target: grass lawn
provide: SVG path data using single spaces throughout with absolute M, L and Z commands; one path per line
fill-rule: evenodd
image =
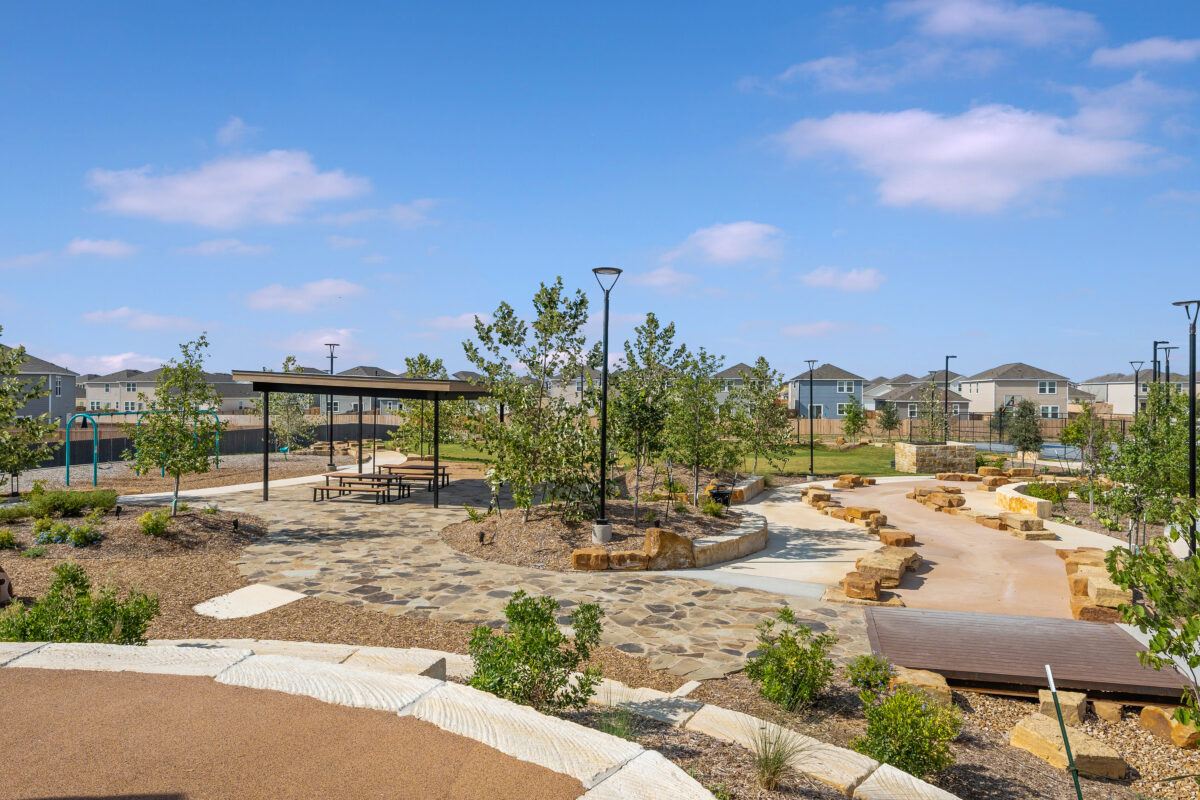
M 816 475 L 834 475 L 852 473 L 867 476 L 885 476 L 905 474 L 890 467 L 894 457 L 894 448 L 866 446 L 844 451 L 830 450 L 818 444 L 814 451 L 814 466 Z M 762 475 L 777 474 L 807 474 L 809 467 L 809 451 L 806 445 L 792 448 L 787 463 L 780 468 L 773 467 L 763 459 L 759 459 L 757 473 Z M 744 460 L 742 473 L 753 473 L 753 458 Z
M 440 445 L 439 452 L 440 459 L 446 461 L 457 461 L 487 463 L 490 459 L 486 454 L 469 444 L 448 443 Z

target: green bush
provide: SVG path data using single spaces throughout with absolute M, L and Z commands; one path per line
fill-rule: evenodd
M 581 603 L 569 616 L 574 635 L 570 640 L 559 630 L 556 619 L 559 609 L 559 603 L 551 597 L 530 597 L 522 590 L 518 590 L 506 606 L 507 631 L 498 633 L 485 626 L 476 627 L 467 648 L 475 666 L 469 683 L 473 687 L 542 711 L 553 711 L 584 708 L 600 680 L 600 669 L 594 665 L 580 670 L 600 641 L 602 612 L 597 604 Z M 581 673 L 572 681 L 573 672 Z
M 888 691 L 895 671 L 885 657 L 874 655 L 860 655 L 850 662 L 847 669 L 847 674 L 850 684 L 858 690 L 858 695 L 864 706 L 874 705 L 880 696 Z
M 875 704 L 865 707 L 867 726 L 865 735 L 854 740 L 851 745 L 859 752 L 922 778 L 940 772 L 954 763 L 955 757 L 949 746 L 960 730 L 962 719 L 955 707 L 932 700 L 923 691 L 901 684 Z
M 10 530 L 6 529 L 2 529 L 0 532 L 0 550 L 15 550 L 17 545 L 14 533 Z
M 55 577 L 48 592 L 30 607 L 16 601 L 0 617 L 0 641 L 93 642 L 119 644 L 145 644 L 148 623 L 159 613 L 158 598 L 131 590 L 125 599 L 118 599 L 116 587 L 106 586 L 94 594 L 85 571 L 77 564 L 65 563 L 54 567 Z
M 54 526 L 54 521 L 48 517 L 39 517 L 32 523 L 32 530 L 35 535 L 43 533 L 50 530 Z
M 202 513 L 209 515 L 215 515 L 219 513 L 219 507 L 215 504 L 209 504 L 204 508 Z
M 677 514 L 684 514 L 688 512 L 689 508 L 688 504 L 682 501 L 676 501 L 674 505 L 674 509 Z
M 12 523 L 32 516 L 32 510 L 29 503 L 21 503 L 0 505 L 0 522 Z
M 1030 496 L 1041 499 L 1048 500 L 1057 505 L 1061 505 L 1067 500 L 1069 493 L 1068 489 L 1055 483 L 1027 483 L 1024 488 L 1024 493 Z
M 150 536 L 159 536 L 165 533 L 169 526 L 171 519 L 169 512 L 164 509 L 154 511 L 147 511 L 138 518 L 143 534 Z
M 702 513 L 710 516 L 719 518 L 724 517 L 727 509 L 723 504 L 711 499 L 706 499 L 701 506 Z
M 657 522 L 657 517 L 656 512 L 652 509 L 648 509 L 643 516 L 643 521 L 648 524 L 652 525 Z
M 30 509 L 30 515 L 37 517 L 49 516 L 56 513 L 64 517 L 80 516 L 88 509 L 107 511 L 116 507 L 117 495 L 115 491 L 109 490 L 75 491 L 65 490 L 58 490 L 36 494 L 30 493 L 27 504 Z
M 833 661 L 828 657 L 828 651 L 837 641 L 836 637 L 828 633 L 816 634 L 796 619 L 792 610 L 785 606 L 778 611 L 776 619 L 765 620 L 757 626 L 759 655 L 746 663 L 745 674 L 758 684 L 761 695 L 790 711 L 809 705 L 830 682 L 834 669 Z
M 66 543 L 71 531 L 71 525 L 64 521 L 55 521 L 46 516 L 35 521 L 33 528 L 35 533 L 34 540 L 36 544 L 44 545 L 49 544 Z
M 21 553 L 22 557 L 33 559 L 39 558 L 45 554 L 46 548 L 42 546 L 35 546 L 26 549 Z

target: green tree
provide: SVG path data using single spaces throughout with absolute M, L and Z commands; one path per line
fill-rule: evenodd
M 403 410 L 396 412 L 402 418 L 400 423 L 388 436 L 408 452 L 414 451 L 423 456 L 432 451 L 434 414 L 433 402 L 423 399 L 415 401 L 406 401 Z M 441 358 L 435 359 L 424 353 L 419 353 L 414 357 L 405 357 L 406 372 L 404 376 L 414 379 L 449 379 Z M 440 403 L 439 414 L 439 444 L 445 444 L 453 441 L 457 414 L 461 411 L 459 403 Z
M 842 419 L 844 436 L 851 443 L 856 443 L 860 434 L 866 429 L 867 423 L 863 406 L 855 397 L 851 396 L 843 413 Z
M 1012 414 L 1007 406 L 1001 405 L 995 411 L 989 421 L 989 429 L 997 434 L 997 443 L 1003 443 L 1005 439 L 1005 433 L 1011 429 L 1011 420 Z
M 507 302 L 501 302 L 489 323 L 476 317 L 476 340 L 464 342 L 464 352 L 492 395 L 480 404 L 486 409 L 473 420 L 483 450 L 493 458 L 500 477 L 509 484 L 515 505 L 522 509 L 523 521 L 528 521 L 533 505 L 541 499 L 562 500 L 564 512 L 580 518 L 594 507 L 600 489 L 599 436 L 589 420 L 590 393 L 576 406 L 549 392 L 555 378 L 563 374 L 579 374 L 592 365 L 586 351 L 587 297 L 580 291 L 568 296 L 560 276 L 552 285 L 541 284 L 532 301 L 536 317 L 529 323 L 521 319 Z M 501 424 L 498 410 L 502 403 L 506 415 Z
M 672 385 L 671 400 L 666 423 L 667 449 L 673 460 L 692 468 L 694 482 L 693 501 L 698 504 L 699 486 L 699 473 L 701 468 L 718 468 L 728 463 L 729 449 L 724 439 L 725 430 L 720 417 L 717 401 L 717 394 L 720 386 L 714 376 L 721 368 L 722 359 L 709 354 L 702 347 L 694 353 L 684 352 Z
M 21 416 L 21 412 L 28 402 L 47 396 L 51 389 L 40 380 L 21 377 L 20 369 L 27 359 L 25 347 L 10 348 L 0 345 L 0 486 L 6 485 L 10 475 L 15 483 L 23 472 L 33 469 L 52 456 L 59 444 L 51 439 L 57 429 L 57 424 L 51 420 L 48 413 L 35 416 Z
M 315 441 L 316 423 L 308 416 L 308 412 L 317 402 L 312 394 L 273 392 L 270 396 L 270 426 L 278 447 L 285 448 L 285 461 L 288 454 L 302 448 Z M 296 356 L 288 355 L 283 362 L 280 370 L 285 373 L 299 372 Z M 254 401 L 254 410 L 261 415 L 263 408 L 262 399 Z
M 134 447 L 122 457 L 132 460 L 139 473 L 161 468 L 173 478 L 172 515 L 177 509 L 181 477 L 186 474 L 208 472 L 217 439 L 224 426 L 211 412 L 220 408 L 221 397 L 215 388 L 205 380 L 204 363 L 209 342 L 203 333 L 198 339 L 180 345 L 181 357 L 170 361 L 161 369 L 152 398 L 140 392 L 138 396 L 147 408 L 139 426 L 127 423 L 124 428 Z
M 932 381 L 919 389 L 918 398 L 917 437 L 921 442 L 929 442 L 942 441 L 948 428 L 948 419 L 945 408 L 943 390 Z
M 777 469 L 786 464 L 790 450 L 790 437 L 786 405 L 778 399 L 783 386 L 783 374 L 773 369 L 765 358 L 760 356 L 749 372 L 741 371 L 742 384 L 733 388 L 728 399 L 734 435 L 753 458 L 753 469 L 756 473 L 760 456 Z
M 1026 398 L 1018 402 L 1009 425 L 1009 440 L 1021 454 L 1023 465 L 1026 452 L 1040 452 L 1043 443 L 1038 410 L 1033 401 Z
M 885 402 L 876 414 L 876 421 L 880 429 L 887 433 L 889 442 L 891 441 L 893 433 L 899 429 L 902 424 L 894 403 Z
M 1079 414 L 1065 425 L 1061 435 L 1062 444 L 1077 448 L 1080 452 L 1080 473 L 1088 480 L 1089 503 L 1089 514 L 1094 511 L 1094 484 L 1101 461 L 1109 449 L 1114 437 L 1114 428 L 1112 424 L 1103 420 L 1096 412 L 1094 404 L 1084 400 Z

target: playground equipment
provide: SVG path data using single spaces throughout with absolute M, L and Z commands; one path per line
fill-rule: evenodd
M 98 486 L 98 424 L 95 416 L 127 416 L 132 413 L 137 415 L 137 430 L 140 431 L 141 418 L 145 414 L 163 412 L 143 411 L 133 412 L 112 411 L 108 412 L 79 412 L 72 415 L 68 420 L 65 427 L 65 440 L 66 446 L 65 459 L 65 485 L 70 487 L 71 450 L 70 429 L 76 417 L 83 417 L 91 421 L 93 434 L 93 486 Z M 219 470 L 220 431 L 218 426 L 215 436 L 214 456 L 215 460 L 215 468 Z M 206 413 L 212 415 L 219 425 L 220 419 L 216 412 L 209 409 L 198 409 L 198 413 Z M 165 477 L 165 466 L 160 474 Z

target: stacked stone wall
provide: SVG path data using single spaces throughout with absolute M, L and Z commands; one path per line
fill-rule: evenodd
M 973 445 L 956 443 L 936 444 L 919 444 L 900 442 L 895 445 L 895 467 L 897 471 L 915 474 L 930 474 L 954 472 L 963 473 L 974 473 L 976 451 Z

